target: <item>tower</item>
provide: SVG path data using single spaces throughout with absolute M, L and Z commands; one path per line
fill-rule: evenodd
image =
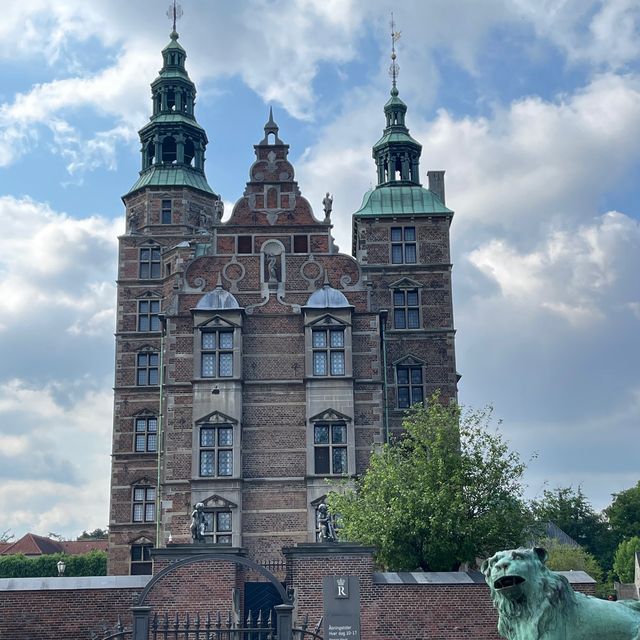
M 392 18 L 391 88 L 389 101 L 384 105 L 385 125 L 382 136 L 372 148 L 377 174 L 377 185 L 365 194 L 361 206 L 352 217 L 352 250 L 371 292 L 371 310 L 379 312 L 383 318 L 382 334 L 385 440 L 392 432 L 399 433 L 404 413 L 413 404 L 423 402 L 438 390 L 443 400 L 456 399 L 458 378 L 456 374 L 449 232 L 453 212 L 445 206 L 444 171 L 428 171 L 429 189 L 420 184 L 419 165 L 422 148 L 411 136 L 405 122 L 407 107 L 400 97 L 397 85 L 398 66 L 396 62 L 395 43 L 398 38 Z
M 338 253 L 332 235 L 332 197 L 323 199 L 324 215 L 317 218 L 300 189 L 271 109 L 243 193 L 224 222 L 220 197 L 209 187 L 204 171 L 207 136 L 195 119 L 195 89 L 184 66 L 186 55 L 174 30 L 163 52 L 163 66 L 152 86 L 153 115 L 141 130 L 142 166 L 138 180 L 124 198 L 128 231 L 120 238 L 109 566 L 110 574 L 151 573 L 150 548 L 190 541 L 189 523 L 195 505 L 202 502 L 206 526 L 203 544 L 243 548 L 255 561 L 279 561 L 282 547 L 317 540 L 317 510 L 327 496 L 327 479 L 353 478 L 366 470 L 371 450 L 399 428 L 404 409 L 439 387 L 445 397 L 454 397 L 456 388 L 448 233 L 452 212 L 445 207 L 443 188 L 424 189 L 419 182 L 420 144 L 411 138 L 405 124 L 406 105 L 400 100 L 394 78 L 383 137 L 373 148 L 379 182 L 353 216 L 354 256 Z

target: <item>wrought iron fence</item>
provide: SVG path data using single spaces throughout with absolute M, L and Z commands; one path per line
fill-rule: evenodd
M 125 640 L 132 637 L 133 633 L 131 629 L 125 629 L 121 621 L 120 615 L 118 616 L 118 620 L 112 631 L 108 631 L 106 636 L 105 634 L 102 640 Z
M 212 616 L 209 612 L 205 617 L 198 614 L 192 617 L 187 613 L 181 617 L 176 613 L 175 617 L 171 617 L 166 613 L 162 616 L 154 615 L 150 625 L 150 640 L 275 640 L 276 636 L 275 622 L 271 614 L 265 615 L 260 611 L 255 617 L 250 610 L 243 625 L 234 620 L 230 611 L 225 618 L 218 612 Z
M 214 614 L 208 613 L 204 615 L 176 614 L 171 616 L 167 613 L 160 615 L 156 614 L 152 617 L 141 638 L 145 640 L 324 640 L 318 632 L 323 619 L 319 621 L 314 630 L 309 629 L 308 616 L 299 628 L 292 628 L 290 624 L 284 625 L 278 635 L 277 624 L 272 612 L 259 611 L 256 616 L 249 610 L 246 620 L 242 623 L 234 618 L 231 612 L 223 616 L 219 611 Z M 138 635 L 134 635 L 132 629 L 125 629 L 119 617 L 113 631 L 104 636 L 101 640 L 137 640 Z

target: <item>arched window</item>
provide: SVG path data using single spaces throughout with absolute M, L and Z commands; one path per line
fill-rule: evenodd
M 177 151 L 176 140 L 171 135 L 163 139 L 162 146 L 162 162 L 165 164 L 174 164 L 177 160 Z
M 167 108 L 172 111 L 175 110 L 176 100 L 176 95 L 174 90 L 168 90 L 167 93 Z
M 184 148 L 184 161 L 186 165 L 193 166 L 193 161 L 195 154 L 195 146 L 193 140 L 187 137 Z
M 145 169 L 155 163 L 155 145 L 153 141 L 149 141 L 146 146 L 145 163 Z

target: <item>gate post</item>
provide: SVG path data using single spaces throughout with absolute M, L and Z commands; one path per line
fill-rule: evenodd
M 152 608 L 148 606 L 132 606 L 131 610 L 133 614 L 132 640 L 148 640 L 149 636 L 149 614 Z
M 284 604 L 274 606 L 276 612 L 277 634 L 277 640 L 292 640 L 292 621 L 293 605 Z M 134 640 L 138 639 L 134 637 Z

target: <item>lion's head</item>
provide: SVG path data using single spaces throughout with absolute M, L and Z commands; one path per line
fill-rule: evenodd
M 547 556 L 546 551 L 540 548 L 530 549 L 519 549 L 498 552 L 482 563 L 482 571 L 489 586 L 493 602 L 499 613 L 498 631 L 507 638 L 523 637 L 523 631 L 528 630 L 525 637 L 540 638 L 558 616 L 566 616 L 575 603 L 575 595 L 568 582 L 564 577 L 550 571 L 544 564 Z

